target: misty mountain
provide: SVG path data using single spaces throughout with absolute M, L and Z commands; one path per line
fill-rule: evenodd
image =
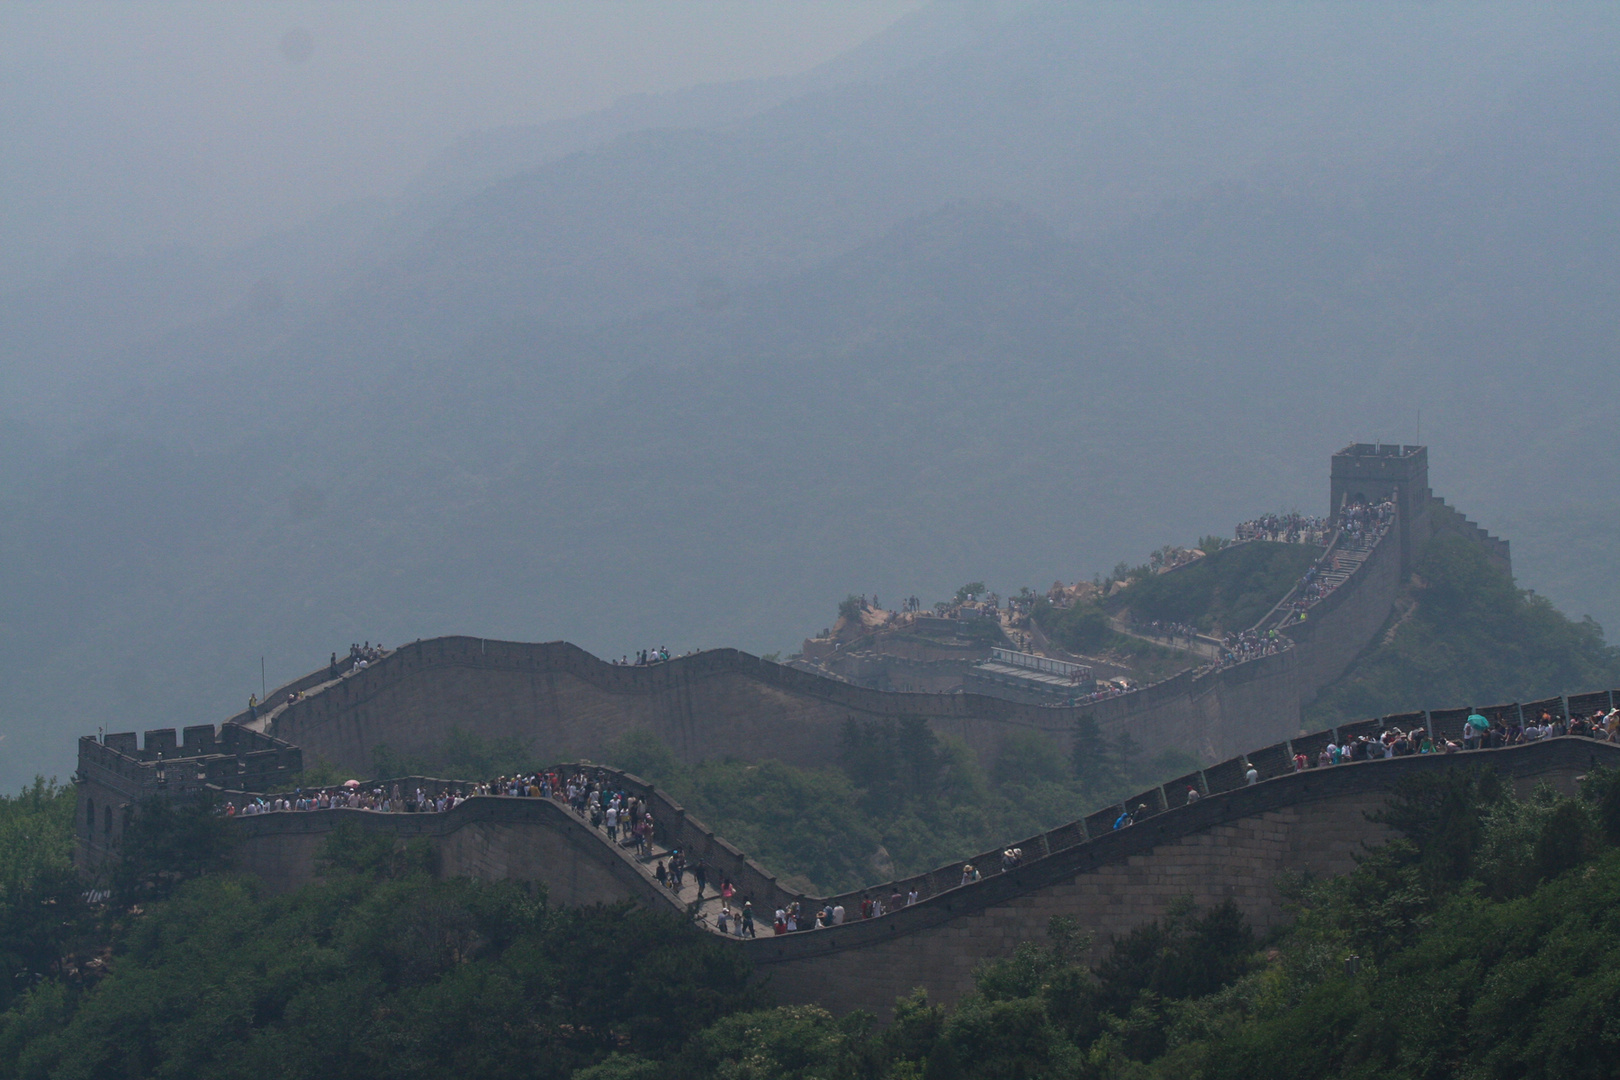
M 1414 440 L 1431 444 L 1435 490 L 1514 544 L 1517 573 L 1573 613 L 1620 621 L 1620 590 L 1601 569 L 1620 555 L 1620 458 L 1608 430 L 1616 375 L 1618 82 L 1610 26 L 1510 9 L 1395 8 L 1376 33 L 1349 9 L 1306 9 L 1290 20 L 1186 8 L 1033 6 L 888 73 L 816 88 L 739 119 L 618 135 L 482 188 L 437 216 L 377 225 L 323 286 L 282 305 L 239 302 L 150 323 L 118 357 L 102 408 L 1 440 L 0 569 L 9 588 L 0 617 L 0 781 L 64 766 L 77 731 L 204 722 L 241 705 L 265 654 L 271 684 L 356 641 L 462 632 L 525 639 L 567 638 L 611 656 L 656 644 L 791 650 L 848 591 L 941 596 L 978 577 L 1003 590 L 1085 576 L 1273 508 L 1324 512 L 1328 454 L 1353 439 Z
M 424 167 L 406 191 L 414 209 L 447 208 L 493 184 L 573 154 L 595 149 L 617 137 L 652 130 L 708 128 L 741 122 L 797 97 L 853 83 L 870 82 L 967 47 L 998 24 L 1032 5 L 1029 0 L 935 0 L 846 52 L 798 75 L 706 84 L 661 94 L 638 94 L 621 99 L 605 109 L 544 124 L 509 126 L 470 134 L 445 149 Z

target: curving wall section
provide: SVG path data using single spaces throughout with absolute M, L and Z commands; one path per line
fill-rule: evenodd
M 332 679 L 324 668 L 273 692 L 270 701 L 282 701 L 295 689 L 307 695 L 257 718 L 236 716 L 343 768 L 367 772 L 379 744 L 408 755 L 428 755 L 456 725 L 490 737 L 516 737 L 541 757 L 601 757 L 614 741 L 633 727 L 649 729 L 687 761 L 722 753 L 774 758 L 804 767 L 834 763 L 839 731 L 847 718 L 922 717 L 939 733 L 959 737 L 988 763 L 1013 730 L 1039 730 L 1066 747 L 1079 713 L 1090 712 L 1106 733 L 1127 726 L 1140 744 L 1184 749 L 1210 761 L 1297 733 L 1301 705 L 1339 675 L 1385 624 L 1402 581 L 1399 546 L 1383 540 L 1340 588 L 1312 609 L 1308 620 L 1287 629 L 1297 647 L 1217 670 L 1187 671 L 1127 695 L 1080 706 L 1037 706 L 979 695 L 888 692 L 861 687 L 763 660 L 733 649 L 713 650 L 649 666 L 617 666 L 564 642 L 529 644 L 464 637 L 432 638 L 401 647 L 368 668 Z
M 811 910 L 836 901 L 855 913 L 862 893 L 920 892 L 920 903 L 877 919 L 795 934 L 729 943 L 748 952 L 783 1002 L 820 1002 L 841 1011 L 859 1008 L 884 1014 L 897 996 L 924 985 L 935 1000 L 952 1002 L 970 987 L 973 966 L 1041 936 L 1052 914 L 1072 915 L 1095 935 L 1098 947 L 1142 922 L 1160 917 L 1182 896 L 1205 905 L 1231 898 L 1255 926 L 1269 928 L 1285 917 L 1276 882 L 1284 871 L 1330 874 L 1348 872 L 1360 847 L 1385 835 L 1368 817 L 1402 776 L 1486 762 L 1524 786 L 1546 778 L 1567 789 L 1596 762 L 1620 763 L 1620 745 L 1573 737 L 1459 756 L 1424 755 L 1293 772 L 1291 756 L 1394 723 L 1437 730 L 1459 719 L 1450 710 L 1381 718 L 1290 740 L 1221 763 L 1126 800 L 1149 808 L 1131 828 L 1111 829 L 1117 806 L 1019 842 L 1028 861 L 1001 873 L 997 849 L 969 857 L 987 876 L 963 886 L 959 861 L 924 874 L 827 899 L 794 893 L 659 790 L 637 777 L 608 770 L 616 783 L 650 800 L 662 843 L 702 857 L 762 914 L 797 898 Z M 543 881 L 559 903 L 632 900 L 671 910 L 681 902 L 653 882 L 647 868 L 559 803 L 537 798 L 477 797 L 446 814 L 386 814 L 341 810 L 239 817 L 241 868 L 264 877 L 277 890 L 310 880 L 322 841 L 342 822 L 402 838 L 425 837 L 438 849 L 441 874 Z M 1616 693 L 1605 691 L 1541 702 L 1492 706 L 1487 714 L 1583 713 L 1615 705 Z M 403 778 L 435 789 L 453 782 Z M 1252 765 L 1262 782 L 1247 785 L 1243 775 Z M 1188 804 L 1186 788 L 1197 788 L 1204 797 Z

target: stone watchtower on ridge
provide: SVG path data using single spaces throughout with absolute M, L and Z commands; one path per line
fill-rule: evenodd
M 1428 512 L 1433 496 L 1428 484 L 1427 447 L 1356 443 L 1333 455 L 1331 463 L 1330 496 L 1330 513 L 1338 514 L 1346 504 L 1378 502 L 1393 494 L 1396 507 L 1396 528 L 1399 535 L 1403 576 L 1410 572 L 1423 545 L 1430 535 Z
M 1396 505 L 1396 523 L 1400 544 L 1403 576 L 1410 573 L 1426 542 L 1437 533 L 1449 533 L 1478 545 L 1492 564 L 1511 576 L 1511 560 L 1509 542 L 1493 536 L 1431 492 L 1428 482 L 1426 446 L 1356 443 L 1332 456 L 1330 488 L 1330 513 L 1337 514 L 1346 503 L 1378 501 L 1393 494 Z
M 302 752 L 297 746 L 233 723 L 184 727 L 178 738 L 175 729 L 146 730 L 144 747 L 135 732 L 80 737 L 78 749 L 76 832 L 78 867 L 91 872 L 115 855 L 124 830 L 145 800 L 155 797 L 178 803 L 210 799 L 226 792 L 261 792 L 287 789 L 302 769 Z

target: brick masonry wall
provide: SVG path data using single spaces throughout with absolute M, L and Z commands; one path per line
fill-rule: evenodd
M 1008 955 L 1022 941 L 1042 941 L 1051 915 L 1073 915 L 1094 937 L 1093 960 L 1100 956 L 1110 941 L 1142 923 L 1162 917 L 1181 896 L 1205 906 L 1231 899 L 1258 930 L 1273 929 L 1287 917 L 1277 885 L 1284 872 L 1334 876 L 1353 870 L 1358 850 L 1387 838 L 1389 830 L 1366 817 L 1383 804 L 1398 777 L 1464 763 L 1489 763 L 1506 774 L 1523 793 L 1543 779 L 1568 792 L 1595 760 L 1620 760 L 1620 746 L 1567 738 L 1529 747 L 1450 757 L 1414 757 L 1309 771 L 1222 794 L 968 887 L 891 916 L 834 932 L 824 931 L 750 943 L 757 962 L 783 1003 L 819 1002 L 839 1013 L 861 1009 L 886 1017 L 894 1000 L 921 985 L 936 1002 L 953 1003 L 972 988 L 972 969 L 986 960 Z
M 1366 821 L 1365 814 L 1383 804 L 1383 795 L 1356 794 L 1298 807 L 1290 807 L 1232 821 L 1164 844 L 924 930 L 860 948 L 795 959 L 765 967 L 782 1003 L 820 1003 L 840 1013 L 859 1008 L 886 1017 L 895 999 L 923 986 L 933 1001 L 951 1005 L 972 988 L 972 970 L 985 961 L 1010 954 L 1020 942 L 1044 940 L 1049 919 L 1055 915 L 1073 916 L 1095 937 L 1091 959 L 1100 959 L 1109 942 L 1144 922 L 1164 917 L 1173 902 L 1187 896 L 1203 907 L 1231 899 L 1261 931 L 1278 925 L 1284 914 L 1276 882 L 1286 871 L 1336 875 L 1354 868 L 1354 852 L 1383 836 L 1383 828 Z
M 271 733 L 343 768 L 366 773 L 379 744 L 408 755 L 436 750 L 454 725 L 486 737 L 517 737 L 543 758 L 602 757 L 613 741 L 632 728 L 648 728 L 687 761 L 723 754 L 780 759 L 801 766 L 823 766 L 835 761 L 838 733 L 845 720 L 922 715 L 938 733 L 959 737 L 988 763 L 1011 731 L 1034 729 L 1066 747 L 1080 709 L 1022 704 L 974 694 L 902 694 L 859 688 L 774 665 L 732 650 L 718 650 L 648 668 L 616 668 L 565 644 L 525 645 L 447 637 L 405 646 L 377 665 L 325 687 L 278 714 Z M 1176 746 L 1212 759 L 1285 737 L 1297 731 L 1297 694 L 1288 657 L 1274 657 L 1192 679 L 1189 675 L 1090 707 L 1107 733 L 1127 724 L 1143 745 Z
M 1285 872 L 1325 875 L 1347 872 L 1362 845 L 1384 839 L 1387 830 L 1368 819 L 1400 777 L 1467 764 L 1492 764 L 1523 790 L 1546 778 L 1567 791 L 1595 762 L 1620 760 L 1620 746 L 1567 737 L 1528 746 L 1466 755 L 1410 757 L 1312 770 L 1226 791 L 1034 860 L 1006 874 L 991 872 L 980 883 L 943 889 L 897 914 L 840 928 L 729 944 L 747 951 L 781 1002 L 819 1002 L 841 1013 L 859 1008 L 886 1016 L 894 999 L 922 985 L 936 1001 L 953 1002 L 970 989 L 974 966 L 1011 952 L 1021 941 L 1042 939 L 1051 915 L 1072 915 L 1095 936 L 1095 954 L 1136 925 L 1161 916 L 1184 895 L 1204 906 L 1231 898 L 1256 927 L 1269 930 L 1286 917 L 1276 883 Z M 242 837 L 238 867 L 262 877 L 278 892 L 312 880 L 317 853 L 332 829 L 345 822 L 404 842 L 420 836 L 435 846 L 441 875 L 543 881 L 555 902 L 572 904 L 631 899 L 666 910 L 678 910 L 670 894 L 652 884 L 626 853 L 556 802 L 540 799 L 476 798 L 447 814 L 380 814 L 349 810 L 274 814 L 234 819 Z
M 472 800 L 452 812 L 440 814 L 386 814 L 357 810 L 279 813 L 232 819 L 241 840 L 234 855 L 236 869 L 262 878 L 274 893 L 291 891 L 316 879 L 318 857 L 333 830 L 345 825 L 403 842 L 425 839 L 433 849 L 441 877 L 468 876 L 483 879 L 543 882 L 553 903 L 574 905 L 631 900 L 672 911 L 680 908 L 668 892 L 654 886 L 623 851 L 606 843 L 598 833 L 563 806 L 546 799 L 487 798 Z
M 1341 676 L 1362 650 L 1375 639 L 1388 620 L 1403 582 L 1399 544 L 1391 534 L 1382 540 L 1347 583 L 1311 610 L 1306 621 L 1290 628 L 1287 633 L 1297 642 L 1299 706 L 1308 703 L 1325 687 Z

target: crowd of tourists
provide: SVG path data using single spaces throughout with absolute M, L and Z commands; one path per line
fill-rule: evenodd
M 1370 545 L 1387 531 L 1394 518 L 1395 508 L 1393 501 L 1387 499 L 1377 503 L 1360 503 L 1346 504 L 1340 513 L 1339 523 L 1341 543 L 1351 547 L 1364 548 Z
M 1491 718 L 1478 711 L 1471 711 L 1464 722 L 1460 743 L 1461 749 L 1490 749 L 1530 743 L 1549 738 L 1570 735 L 1620 742 L 1620 707 L 1564 720 L 1564 716 L 1544 710 L 1539 717 L 1520 718 L 1517 709 L 1512 717 L 1501 713 Z
M 1295 593 L 1289 604 L 1292 621 L 1299 621 L 1307 610 L 1334 591 L 1337 586 L 1322 579 L 1322 569 L 1319 563 L 1308 568 L 1297 584 Z
M 1073 695 L 1070 699 L 1071 704 L 1087 704 L 1119 697 L 1135 691 L 1136 687 L 1123 685 L 1114 682 L 1099 680 L 1097 684 L 1097 689 L 1083 694 Z
M 1352 503 L 1345 506 L 1337 519 L 1340 532 L 1339 546 L 1346 549 L 1366 550 L 1386 533 L 1394 519 L 1395 505 L 1388 499 L 1377 503 Z M 1274 628 L 1264 631 L 1249 631 L 1226 635 L 1219 658 L 1207 670 L 1229 667 L 1259 657 L 1273 655 L 1291 646 L 1290 640 Z M 1338 585 L 1325 579 L 1325 566 L 1318 561 L 1302 575 L 1286 608 L 1286 621 L 1303 621 L 1310 609 L 1334 592 Z M 1239 525 L 1240 539 L 1245 531 L 1263 533 L 1274 526 L 1282 536 L 1293 535 L 1292 530 L 1298 530 L 1300 535 L 1316 535 L 1330 524 L 1327 520 L 1294 514 L 1283 516 L 1275 515 Z M 1257 535 L 1248 538 L 1271 538 Z
M 1431 735 L 1427 727 L 1404 729 L 1395 725 L 1379 733 L 1361 735 L 1339 744 L 1330 743 L 1317 752 L 1314 760 L 1301 751 L 1291 761 L 1294 771 L 1358 761 L 1389 759 L 1404 756 L 1456 752 L 1521 745 L 1568 735 L 1620 742 L 1620 707 L 1568 719 L 1544 709 L 1539 716 L 1521 717 L 1519 709 L 1489 717 L 1482 712 L 1471 709 L 1455 739 L 1438 732 Z
M 639 650 L 633 662 L 626 653 L 619 659 L 611 662 L 616 666 L 644 666 L 667 661 L 672 657 L 666 646 L 661 646 L 656 648 Z
M 1252 630 L 1226 634 L 1222 641 L 1221 651 L 1214 667 L 1219 668 L 1230 667 L 1259 657 L 1274 655 L 1291 646 L 1291 641 L 1273 629 L 1265 632 Z
M 1278 542 L 1324 544 L 1332 528 L 1330 519 L 1294 513 L 1285 514 L 1269 514 L 1253 520 L 1240 523 L 1236 526 L 1235 535 L 1239 541 L 1254 540 Z
M 329 664 L 329 677 L 335 679 L 346 673 L 351 673 L 363 670 L 384 657 L 388 652 L 380 642 L 374 645 L 367 641 L 362 643 L 351 643 L 346 661 L 340 661 L 335 651 L 331 654 Z
M 1153 619 L 1144 623 L 1134 624 L 1138 632 L 1152 636 L 1176 640 L 1193 640 L 1200 632 L 1191 624 L 1177 621 Z

